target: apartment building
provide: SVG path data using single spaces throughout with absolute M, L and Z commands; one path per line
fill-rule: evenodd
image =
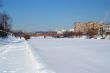
M 75 22 L 74 29 L 75 32 L 83 32 L 85 35 L 87 33 L 89 29 L 97 29 L 97 31 L 100 27 L 100 24 L 96 22 Z

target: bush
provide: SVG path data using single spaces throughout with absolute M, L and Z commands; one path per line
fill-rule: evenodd
M 24 36 L 25 40 L 26 40 L 30 39 L 31 35 L 27 34 L 24 34 Z
M 89 29 L 87 33 L 87 36 L 88 34 L 89 38 L 92 38 L 96 35 L 98 35 L 98 30 L 96 29 Z
M 81 32 L 66 32 L 62 35 L 65 37 L 80 37 L 84 34 Z
M 6 38 L 8 35 L 8 33 L 3 31 L 0 31 L 0 37 L 2 38 Z
M 65 37 L 70 37 L 74 36 L 74 32 L 64 32 L 63 35 Z
M 79 37 L 83 36 L 83 32 L 79 31 L 80 32 L 75 32 L 75 36 L 81 38 Z
M 15 37 L 19 37 L 20 38 L 24 36 L 24 33 L 22 31 L 18 31 L 14 32 L 15 31 L 12 32 Z

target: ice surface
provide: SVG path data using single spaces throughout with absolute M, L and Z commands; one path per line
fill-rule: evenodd
M 29 40 L 29 45 L 30 43 L 33 49 L 32 50 L 36 55 L 36 53 L 39 54 L 42 59 L 46 64 L 46 65 L 57 73 L 110 73 L 110 40 L 104 39 L 96 40 L 98 39 L 80 39 L 76 38 L 78 39 L 68 38 L 44 38 L 46 39 L 42 38 L 36 38 L 34 37 Z

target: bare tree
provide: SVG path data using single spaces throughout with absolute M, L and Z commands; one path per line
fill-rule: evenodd
M 98 35 L 98 29 L 97 29 L 92 28 L 88 30 L 87 35 L 90 37 L 88 38 L 92 38 L 96 35 Z
M 4 13 L 2 14 L 0 14 L 0 30 L 7 32 L 9 32 L 11 28 L 11 24 L 9 23 L 9 19 L 10 19 L 8 15 Z
M 7 37 L 9 32 L 10 32 L 11 28 L 11 26 L 9 22 L 9 18 L 10 19 L 8 15 L 4 13 L 1 13 L 0 16 L 0 37 L 4 37 L 3 38 Z

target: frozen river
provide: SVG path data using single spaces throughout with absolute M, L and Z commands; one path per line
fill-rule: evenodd
M 35 55 L 39 54 L 39 55 L 41 58 L 44 63 L 45 61 L 45 63 L 49 68 L 53 70 L 57 73 L 110 73 L 110 40 L 104 40 L 88 39 L 80 39 L 64 38 L 57 39 L 53 38 L 45 38 L 47 39 L 41 38 L 34 38 L 34 37 L 29 40 L 29 44 L 31 45 L 32 49 L 32 50 L 34 54 Z

